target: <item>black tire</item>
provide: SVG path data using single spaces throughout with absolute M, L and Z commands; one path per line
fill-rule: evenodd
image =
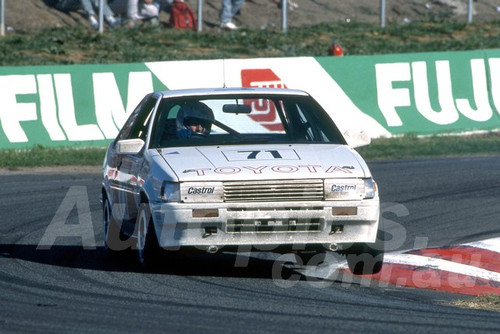
M 382 269 L 384 257 L 383 244 L 382 242 L 377 242 L 372 244 L 360 243 L 353 244 L 346 252 L 346 258 L 350 271 L 355 275 L 370 275 L 379 273 Z
M 383 220 L 380 220 L 379 222 L 376 240 L 374 243 L 355 243 L 350 247 L 342 252 L 342 253 L 346 255 L 348 265 L 352 274 L 357 275 L 371 275 L 379 273 L 383 267 L 384 255 L 384 243 L 386 239 L 385 228 L 384 230 Z
M 162 253 L 162 249 L 160 248 L 154 227 L 149 206 L 147 203 L 141 203 L 138 214 L 136 223 L 137 233 L 137 243 L 136 247 L 139 264 L 145 269 L 149 270 L 154 268 L 159 264 Z
M 327 256 L 327 252 L 300 252 L 296 254 L 297 260 L 298 258 L 297 262 L 299 265 L 310 266 L 318 266 L 322 264 Z

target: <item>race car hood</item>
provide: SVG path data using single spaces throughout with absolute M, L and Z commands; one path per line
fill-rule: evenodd
M 211 146 L 164 148 L 160 153 L 169 167 L 177 176 L 180 181 L 212 181 L 245 180 L 315 178 L 361 178 L 370 176 L 368 168 L 359 155 L 347 146 L 322 144 L 316 145 L 287 145 L 233 146 L 227 146 L 223 147 Z

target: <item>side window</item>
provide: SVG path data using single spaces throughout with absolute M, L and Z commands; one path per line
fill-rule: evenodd
M 290 118 L 292 128 L 291 133 L 293 139 L 301 141 L 324 142 L 329 142 L 328 136 L 323 129 L 325 125 L 323 121 L 318 118 L 315 111 L 312 106 L 306 103 L 291 103 L 287 105 L 288 109 L 288 115 Z
M 338 131 L 334 125 L 330 127 L 331 120 L 327 114 L 313 104 L 307 103 L 299 103 L 298 107 L 300 122 L 306 129 L 306 137 L 308 141 L 321 142 L 331 142 L 340 143 L 343 142 L 339 140 Z
M 154 96 L 146 96 L 136 108 L 126 122 L 119 134 L 117 140 L 129 139 L 138 138 L 145 140 L 147 134 L 147 130 L 151 114 L 156 104 L 157 100 Z
M 289 119 L 290 125 L 290 129 L 289 134 L 294 140 L 303 141 L 314 141 L 315 134 L 312 128 L 312 125 L 307 113 L 307 109 L 303 109 L 303 106 L 297 103 L 293 102 L 286 103 L 287 116 Z
M 301 120 L 303 124 L 307 124 L 307 136 L 308 140 L 319 142 L 329 142 L 328 137 L 323 130 L 325 123 L 318 119 L 314 112 L 311 112 L 311 109 L 305 109 L 301 110 L 299 106 Z
M 156 115 L 156 119 L 154 122 L 152 132 L 152 136 L 150 140 L 150 148 L 156 148 L 165 146 L 169 140 L 173 139 L 177 139 L 177 133 L 176 120 L 177 114 L 180 108 L 180 104 L 179 103 L 163 100 L 158 107 L 158 111 Z

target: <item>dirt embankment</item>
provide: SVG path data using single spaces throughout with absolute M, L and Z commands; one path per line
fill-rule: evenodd
M 288 11 L 287 27 L 297 27 L 326 22 L 364 22 L 376 24 L 380 24 L 380 0 L 358 0 L 354 1 L 338 0 L 291 0 L 297 4 L 298 8 Z M 83 13 L 79 12 L 64 13 L 55 9 L 52 4 L 58 0 L 19 0 L 5 2 L 5 19 L 8 32 L 35 30 L 52 27 L 70 27 L 81 24 L 88 25 Z M 386 0 L 386 23 L 390 24 L 445 17 L 466 21 L 468 1 L 464 0 Z M 273 0 L 246 0 L 240 14 L 236 18 L 236 23 L 241 26 L 254 29 L 281 28 L 281 11 Z M 473 20 L 478 22 L 500 20 L 500 1 L 496 0 L 473 1 L 474 7 L 474 13 Z M 207 31 L 218 29 L 218 19 L 221 0 L 203 0 L 203 29 Z M 193 9 L 197 10 L 199 0 L 185 0 Z M 162 13 L 160 19 L 163 24 L 168 20 L 168 13 Z

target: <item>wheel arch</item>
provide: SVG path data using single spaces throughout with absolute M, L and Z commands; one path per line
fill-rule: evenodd
M 145 203 L 149 204 L 150 203 L 149 198 L 144 189 L 142 189 L 139 194 L 139 205 Z
M 103 201 L 108 198 L 110 197 L 108 196 L 106 188 L 103 185 L 101 188 L 101 197 L 102 201 Z

